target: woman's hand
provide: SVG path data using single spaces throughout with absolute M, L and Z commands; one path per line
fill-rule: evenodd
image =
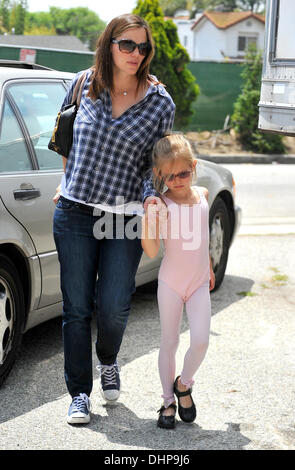
M 58 201 L 60 196 L 61 186 L 60 184 L 56 189 L 56 193 L 54 197 L 53 196 L 53 201 L 56 205 Z

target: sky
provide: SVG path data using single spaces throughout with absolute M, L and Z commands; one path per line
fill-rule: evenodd
M 49 11 L 49 7 L 52 6 L 63 8 L 73 8 L 81 6 L 86 7 L 98 14 L 99 17 L 106 22 L 108 22 L 113 18 L 121 14 L 130 13 L 135 6 L 137 2 L 136 0 L 63 0 L 56 1 L 58 0 L 28 0 L 29 12 L 44 11 Z

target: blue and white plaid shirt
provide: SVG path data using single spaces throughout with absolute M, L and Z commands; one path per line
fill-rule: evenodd
M 123 198 L 126 203 L 133 201 L 143 201 L 147 196 L 155 194 L 151 178 L 151 156 L 154 143 L 166 133 L 172 131 L 175 111 L 175 104 L 163 85 L 151 85 L 148 90 L 146 96 L 138 103 L 131 107 L 116 119 L 112 119 L 112 108 L 110 95 L 108 91 L 104 90 L 96 101 L 92 101 L 87 95 L 90 82 L 91 70 L 88 70 L 81 101 L 75 120 L 73 134 L 73 144 L 68 157 L 65 176 L 66 182 L 66 191 L 69 196 L 85 203 L 115 205 L 117 196 Z M 81 71 L 74 78 L 63 103 L 62 107 L 71 102 L 73 90 Z

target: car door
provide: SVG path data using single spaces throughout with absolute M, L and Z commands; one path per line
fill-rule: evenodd
M 36 253 L 39 257 L 42 276 L 42 291 L 38 308 L 60 301 L 61 297 L 59 282 L 59 268 L 56 250 L 52 233 L 52 222 L 55 205 L 52 200 L 55 190 L 61 179 L 62 171 L 62 160 L 60 156 L 51 151 L 47 147 L 55 122 L 55 118 L 65 96 L 66 89 L 62 80 L 20 80 L 8 82 L 4 89 L 1 101 L 2 105 L 0 133 L 0 196 L 8 211 L 20 222 L 30 235 L 35 247 Z

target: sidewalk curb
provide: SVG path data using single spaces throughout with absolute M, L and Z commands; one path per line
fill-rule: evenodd
M 265 155 L 264 154 L 242 155 L 232 155 L 228 154 L 208 155 L 197 154 L 195 158 L 218 163 L 241 163 L 264 164 L 270 164 L 274 163 L 283 164 L 295 164 L 295 155 L 286 155 L 288 154 L 274 155 L 269 154 Z

